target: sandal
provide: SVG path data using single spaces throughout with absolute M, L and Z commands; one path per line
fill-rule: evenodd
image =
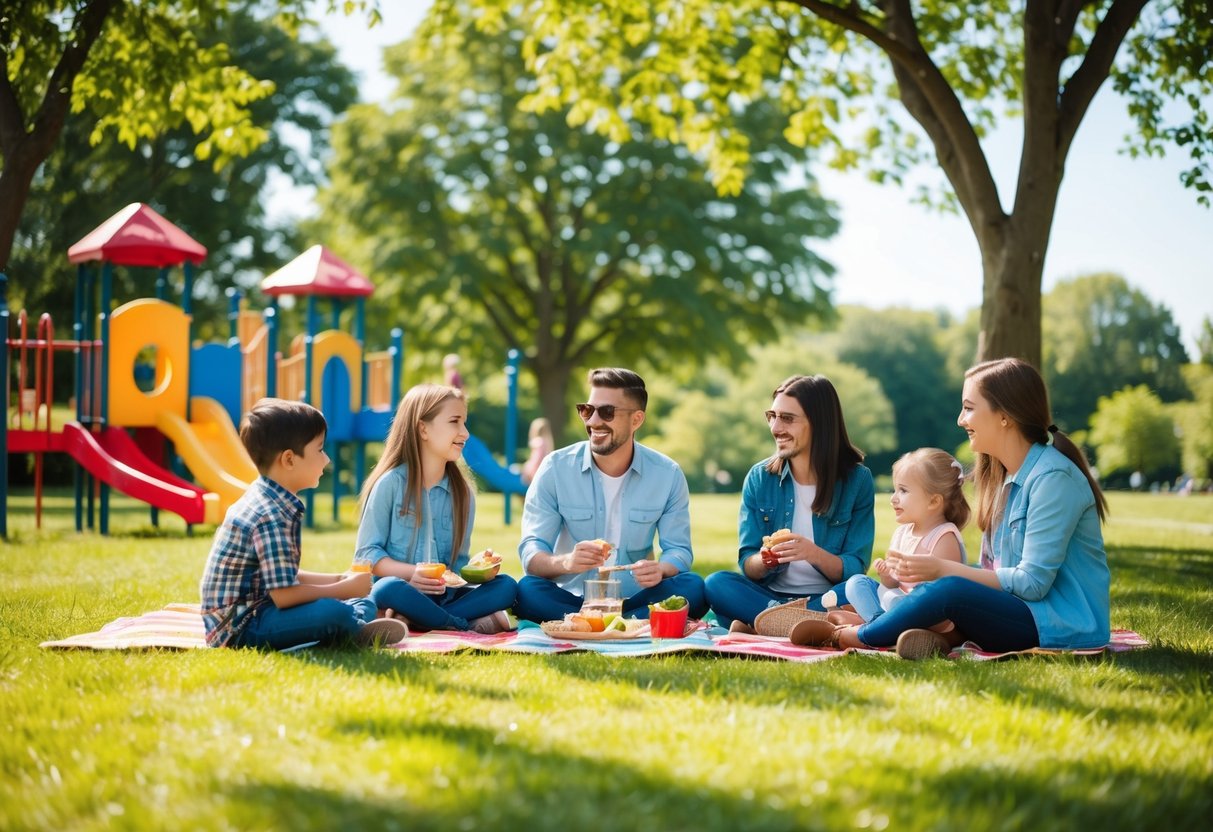
M 798 599 L 788 603 L 768 608 L 759 613 L 754 621 L 753 628 L 759 635 L 782 637 L 788 637 L 794 627 L 800 622 L 806 620 L 826 621 L 826 612 L 807 609 L 807 599 Z
M 824 620 L 812 619 L 805 619 L 795 625 L 789 635 L 791 643 L 798 646 L 826 647 L 839 650 L 839 633 L 843 628 Z
M 917 660 L 941 656 L 947 656 L 951 651 L 951 644 L 946 638 L 938 633 L 925 629 L 910 629 L 901 633 L 896 642 L 896 653 L 900 658 L 908 660 Z

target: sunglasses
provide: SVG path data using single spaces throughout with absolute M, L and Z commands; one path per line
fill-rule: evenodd
M 795 423 L 798 417 L 795 413 L 777 412 L 773 410 L 768 410 L 764 414 L 768 424 L 777 419 L 785 425 L 791 425 Z
M 575 409 L 582 420 L 588 422 L 593 416 L 596 411 L 603 422 L 612 422 L 617 411 L 635 412 L 640 408 L 631 408 L 619 407 L 609 404 L 596 406 L 585 403 L 575 404 Z

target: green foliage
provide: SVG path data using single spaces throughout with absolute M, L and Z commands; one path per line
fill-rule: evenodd
M 8 729 L 0 737 L 0 829 L 331 829 L 335 828 L 514 829 L 553 832 L 603 827 L 685 830 L 908 829 L 1201 829 L 1213 811 L 1213 729 L 1207 712 L 1213 636 L 1213 564 L 1209 499 L 1111 493 L 1112 624 L 1140 632 L 1152 647 L 1096 660 L 1030 658 L 1008 662 L 926 661 L 854 656 L 813 664 L 710 658 L 693 653 L 637 660 L 586 655 L 426 654 L 314 649 L 291 654 L 245 651 L 51 652 L 36 645 L 179 601 L 193 601 L 209 535 L 184 536 L 179 523 L 152 540 L 129 534 L 146 522 L 146 507 L 117 500 L 113 538 L 73 534 L 70 498 L 53 494 L 44 533 L 32 529 L 32 495 L 10 495 L 20 517 L 19 539 L 0 546 L 0 697 Z M 692 499 L 693 539 L 699 573 L 735 568 L 737 495 L 697 495 Z M 304 565 L 319 571 L 348 567 L 355 519 L 349 502 L 341 524 L 303 531 Z M 519 529 L 501 526 L 501 498 L 483 494 L 472 545 L 513 552 Z M 887 541 L 895 524 L 882 495 L 877 502 L 877 544 Z
M 828 376 L 838 390 L 851 441 L 867 454 L 879 454 L 895 447 L 894 409 L 875 379 L 858 367 L 841 362 L 828 347 L 828 340 L 814 335 L 787 335 L 775 344 L 754 348 L 749 361 L 728 371 L 713 365 L 692 381 L 680 384 L 661 378 L 652 387 L 650 413 L 641 440 L 675 459 L 682 466 L 693 491 L 739 490 L 750 467 L 774 453 L 774 445 L 762 414 L 770 405 L 773 390 L 788 376 L 799 374 Z
M 376 320 L 409 320 L 410 342 L 423 348 L 500 354 L 518 346 L 537 381 L 543 410 L 559 436 L 568 416 L 568 380 L 595 365 L 638 365 L 660 371 L 717 357 L 740 362 L 750 344 L 769 338 L 774 319 L 803 323 L 829 315 L 824 285 L 831 268 L 812 252 L 812 240 L 833 235 L 838 223 L 808 177 L 805 154 L 780 137 L 782 116 L 768 100 L 737 103 L 735 139 L 756 146 L 752 174 L 733 196 L 718 196 L 708 162 L 635 114 L 622 120 L 623 131 L 585 129 L 599 117 L 590 98 L 539 113 L 523 104 L 540 89 L 525 65 L 529 34 L 545 24 L 525 7 L 501 8 L 491 21 L 476 17 L 469 2 L 437 2 L 410 42 L 388 51 L 387 68 L 401 83 L 388 105 L 359 107 L 335 132 L 331 187 L 323 191 L 316 233 L 342 239 L 342 249 L 384 279 L 382 293 L 399 299 L 374 309 Z M 650 49 L 645 33 L 636 29 L 634 50 Z M 801 183 L 789 192 L 781 184 L 795 175 Z
M 1077 430 L 1086 424 L 1099 398 L 1127 386 L 1148 385 L 1163 402 L 1172 402 L 1190 396 L 1180 368 L 1189 361 L 1176 323 L 1167 307 L 1154 304 L 1142 291 L 1133 288 L 1119 275 L 1097 274 L 1058 283 L 1044 298 L 1044 372 L 1049 384 L 1054 419 L 1064 430 Z
M 1184 471 L 1194 476 L 1202 483 L 1213 480 L 1213 366 L 1202 363 L 1189 365 L 1184 368 L 1186 379 L 1193 393 L 1193 401 L 1177 403 L 1171 406 L 1179 429 Z
M 273 93 L 247 106 L 249 121 L 268 137 L 255 149 L 220 168 L 194 154 L 194 132 L 184 125 L 137 141 L 135 149 L 109 140 L 92 147 L 87 136 L 94 129 L 83 119 L 68 120 L 62 138 L 35 178 L 18 231 L 11 265 L 13 304 L 35 313 L 50 312 L 65 338 L 70 327 L 76 272 L 66 261 L 66 249 L 125 204 L 146 201 L 208 248 L 208 257 L 196 283 L 194 309 L 195 333 L 204 339 L 227 338 L 225 287 L 247 289 L 298 253 L 304 242 L 294 229 L 277 224 L 265 215 L 266 192 L 270 179 L 287 180 L 298 186 L 316 184 L 322 174 L 318 157 L 327 150 L 328 122 L 358 96 L 352 73 L 337 63 L 334 48 L 326 41 L 302 40 L 297 33 L 309 31 L 305 24 L 292 37 L 272 21 L 253 17 L 247 9 L 236 9 L 212 28 L 207 36 L 229 46 L 231 60 L 272 86 Z M 116 269 L 114 297 L 120 302 L 154 294 L 155 270 Z M 180 272 L 172 277 L 179 291 Z
M 1174 475 L 1171 470 L 1180 462 L 1180 448 L 1174 419 L 1160 400 L 1147 386 L 1138 385 L 1099 399 L 1096 411 L 1092 418 L 1088 440 L 1097 450 L 1097 462 L 1102 478 L 1119 473 L 1139 471 L 1148 479 L 1159 477 L 1168 480 Z

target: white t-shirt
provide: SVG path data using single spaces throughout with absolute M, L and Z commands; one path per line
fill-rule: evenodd
M 768 586 L 776 591 L 800 595 L 819 595 L 832 588 L 834 584 L 812 565 L 804 561 L 795 561 L 781 574 L 776 577 Z M 795 500 L 791 532 L 814 542 L 812 506 L 816 496 L 817 489 L 816 485 L 803 485 L 794 482 Z
M 617 549 L 622 543 L 621 495 L 624 481 L 628 474 L 627 472 L 618 477 L 611 477 L 596 468 L 603 491 L 606 510 L 604 539 L 612 544 L 614 548 L 604 565 L 614 565 L 617 560 Z

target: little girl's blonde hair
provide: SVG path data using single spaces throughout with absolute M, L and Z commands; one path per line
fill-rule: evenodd
M 901 478 L 911 473 L 919 478 L 928 493 L 940 495 L 944 500 L 944 518 L 962 529 L 970 518 L 971 510 L 963 490 L 965 475 L 963 467 L 951 454 L 936 448 L 922 448 L 905 454 L 894 463 L 892 470 L 894 478 Z

